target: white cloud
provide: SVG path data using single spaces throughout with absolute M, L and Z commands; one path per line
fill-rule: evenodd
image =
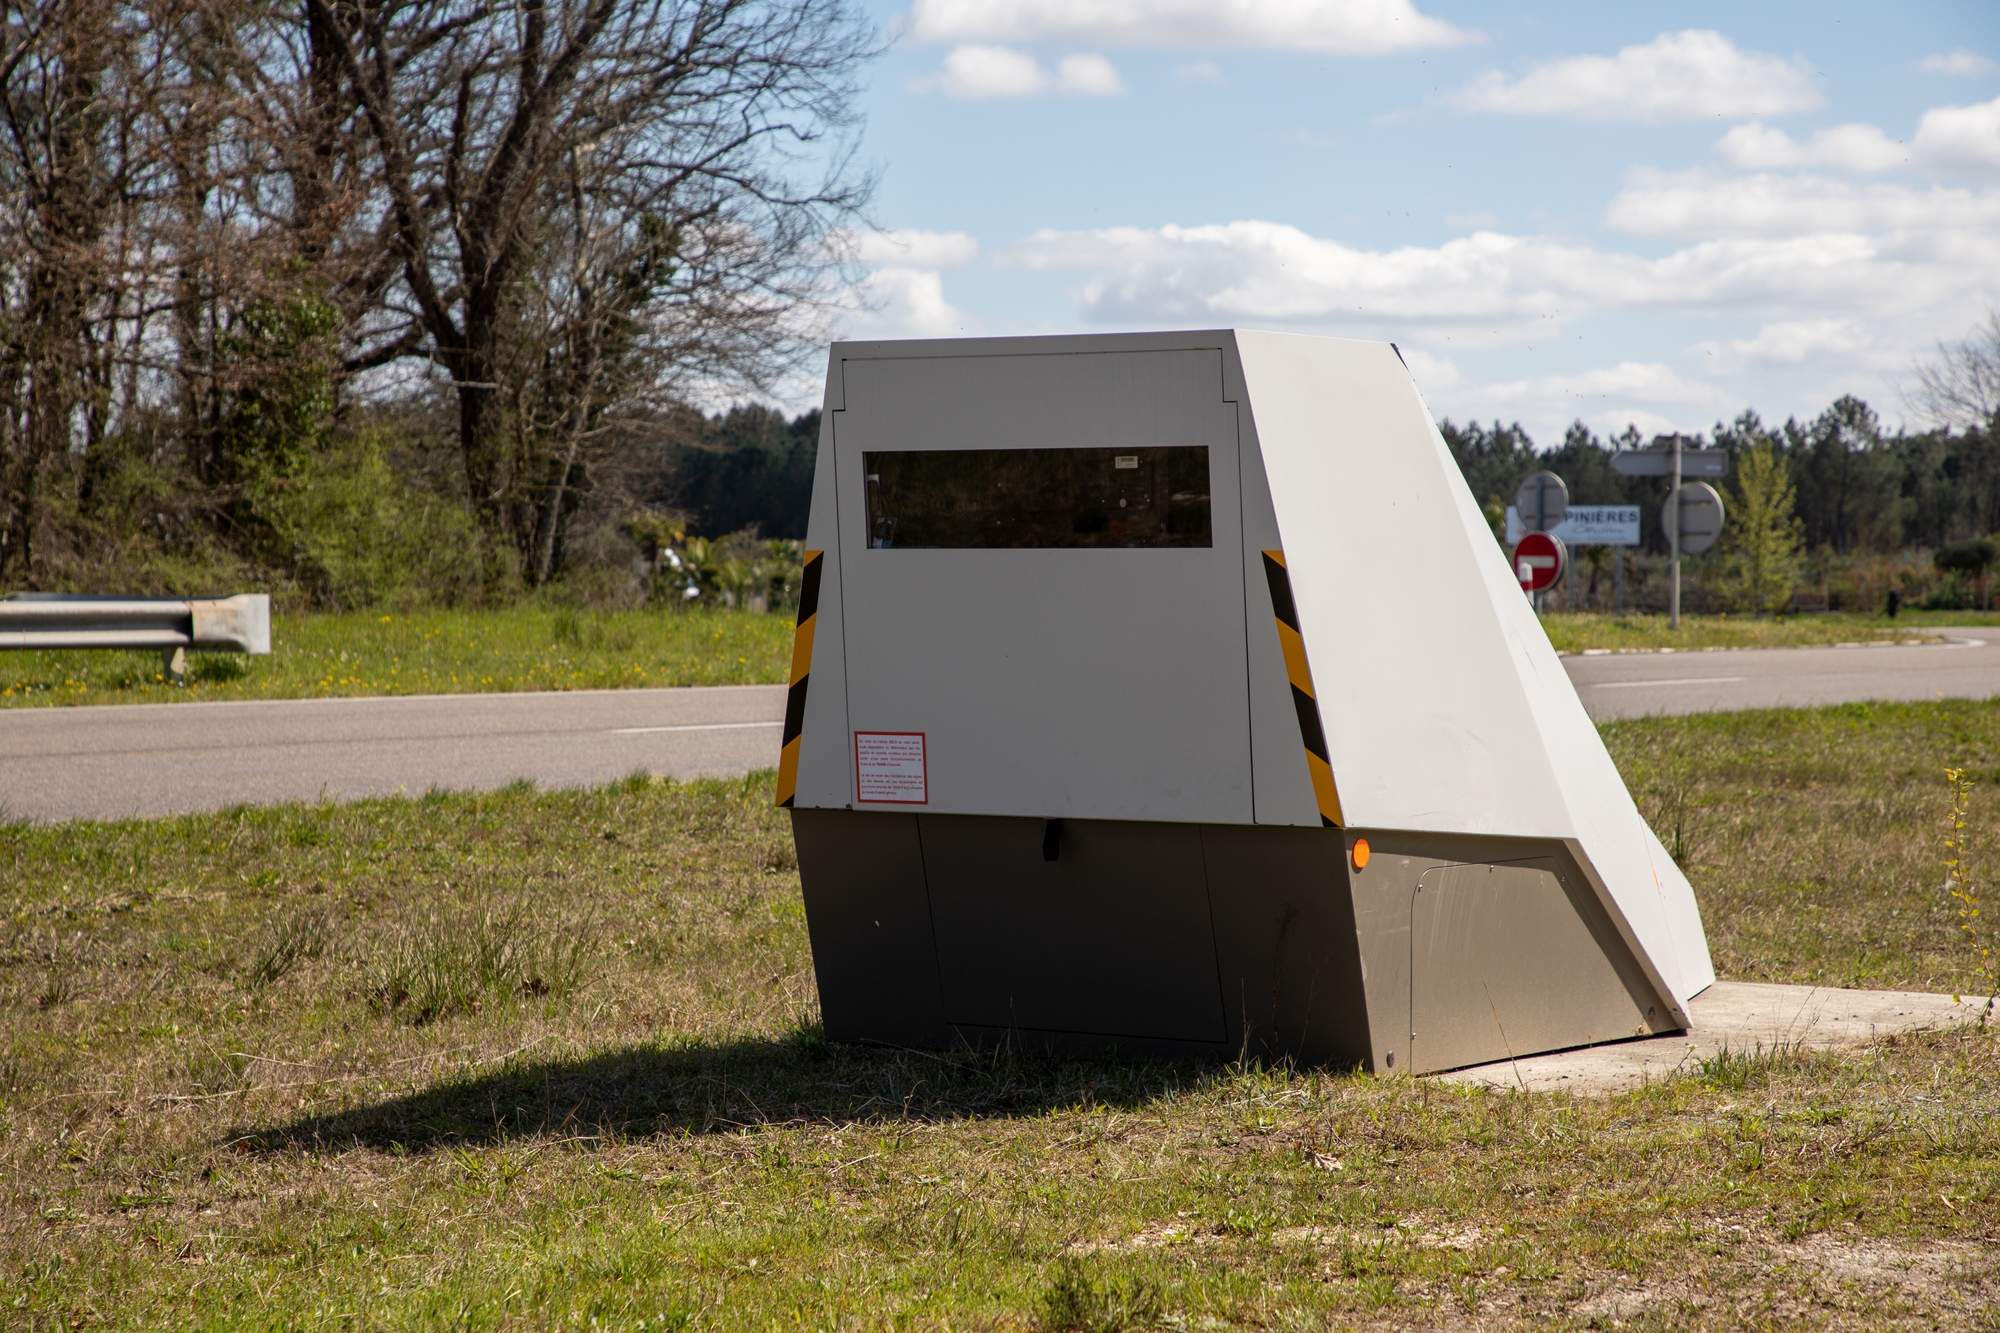
M 1720 158 L 1738 168 L 1761 169 L 1803 165 L 1821 165 L 1857 171 L 1878 171 L 1911 164 L 1944 171 L 1969 169 L 1982 175 L 2000 170 L 2000 97 L 1990 102 L 1968 106 L 1940 106 L 1925 112 L 1908 146 L 1889 138 L 1877 126 L 1850 124 L 1819 131 L 1803 144 L 1781 130 L 1753 121 L 1731 128 L 1713 147 Z
M 1418 12 L 1411 0 L 915 0 L 903 30 L 917 42 L 1023 42 L 1054 39 L 1111 46 L 1256 47 L 1348 54 L 1369 54 L 1463 45 L 1479 41 L 1479 34 Z
M 959 336 L 978 326 L 975 320 L 949 302 L 944 293 L 943 272 L 969 263 L 981 253 L 977 239 L 965 232 L 941 232 L 916 229 L 890 229 L 843 233 L 835 238 L 839 252 L 875 270 L 852 285 L 838 304 L 837 337 L 875 339 Z
M 1958 48 L 1951 52 L 1929 56 L 1921 62 L 1920 66 L 1924 71 L 1959 77 L 1980 77 L 1996 69 L 1994 61 L 1967 48 Z
M 1703 430 L 1716 419 L 1735 415 L 1748 403 L 1733 391 L 1656 362 L 1627 361 L 1616 365 L 1501 382 L 1474 382 L 1433 388 L 1417 377 L 1432 411 L 1470 421 L 1491 418 L 1521 422 L 1539 446 L 1555 445 L 1570 422 L 1581 420 L 1600 435 L 1613 435 L 1632 425 L 1645 437 L 1663 433 Z
M 1750 369 L 1803 366 L 1810 362 L 1824 370 L 1833 367 L 1886 369 L 1898 364 L 1899 353 L 1889 352 L 1886 361 L 1862 321 L 1844 317 L 1766 323 L 1751 338 L 1696 343 L 1689 352 L 1706 358 L 1715 373 L 1734 374 Z
M 1888 138 L 1879 128 L 1864 124 L 1849 124 L 1815 132 L 1808 143 L 1801 144 L 1783 131 L 1754 121 L 1731 128 L 1714 146 L 1716 154 L 1733 167 L 1756 169 L 1805 165 L 1822 165 L 1857 171 L 1881 171 L 1908 164 L 1914 159 L 1911 147 Z
M 1114 65 L 1098 54 L 1076 54 L 1061 59 L 1053 73 L 1028 54 L 1007 47 L 967 43 L 954 48 L 944 59 L 942 73 L 913 80 L 908 86 L 915 92 L 943 91 L 949 97 L 965 100 L 1051 95 L 1114 96 L 1127 92 Z
M 1624 187 L 1607 205 L 1606 223 L 1633 234 L 1707 238 L 1831 238 L 1881 234 L 1894 244 L 1954 248 L 1967 257 L 1983 255 L 1987 273 L 2000 254 L 2000 191 L 1937 186 L 1921 189 L 1885 184 L 1864 185 L 1819 176 L 1727 176 L 1701 170 L 1669 173 L 1641 167 L 1629 173 Z
M 1752 197 L 1741 218 L 1728 215 L 1735 201 L 1727 190 L 1692 191 L 1686 181 L 1666 181 L 1655 194 L 1684 215 L 1652 230 L 1693 230 L 1701 240 L 1654 258 L 1552 240 L 1482 231 L 1434 246 L 1369 251 L 1273 222 L 1250 220 L 1204 226 L 1038 233 L 997 253 L 1000 265 L 1083 274 L 1078 296 L 1089 323 L 1136 326 L 1256 324 L 1469 347 L 1553 343 L 1568 322 L 1599 311 L 1648 310 L 1767 320 L 1901 316 L 1970 292 L 2000 299 L 2000 192 L 1869 190 L 1807 180 L 1804 185 L 1839 188 L 1793 201 L 1781 187 Z M 1826 231 L 1811 226 L 1816 207 L 1840 214 Z M 1619 198 L 1641 213 L 1645 193 L 1630 190 Z M 1901 227 L 1870 235 L 1865 225 Z M 1802 182 L 1748 182 L 1789 188 Z
M 1043 231 L 1000 252 L 998 262 L 1035 270 L 1082 270 L 1090 273 L 1080 295 L 1093 322 L 1153 324 L 1216 320 L 1375 328 L 1385 321 L 1458 324 L 1542 318 L 1560 311 L 1571 294 L 1564 273 L 1588 253 L 1485 232 L 1430 249 L 1412 247 L 1388 252 L 1359 250 L 1282 224 L 1248 220 L 1200 227 L 1120 228 L 1079 232 Z
M 959 336 L 976 327 L 976 322 L 946 299 L 939 272 L 905 268 L 882 268 L 868 276 L 851 289 L 849 313 L 839 321 L 841 337 L 853 339 L 884 339 Z
M 1912 146 L 1926 162 L 1944 167 L 1970 168 L 1981 171 L 2000 171 L 2000 97 L 1990 102 L 1966 107 L 1940 107 L 1927 111 L 1919 122 Z
M 864 264 L 936 270 L 958 267 L 977 257 L 980 248 L 977 239 L 964 232 L 942 232 L 908 229 L 889 229 L 848 234 L 846 241 L 855 258 Z
M 1419 388 L 1429 393 L 1447 391 L 1457 386 L 1461 379 L 1461 372 L 1455 362 L 1446 357 L 1417 347 L 1399 345 L 1398 349 Z
M 1484 73 L 1449 99 L 1466 110 L 1523 115 L 1560 115 L 1585 119 L 1659 123 L 1716 117 L 1768 116 L 1813 109 L 1823 102 L 1805 61 L 1741 50 L 1721 34 L 1707 29 L 1662 34 L 1650 43 L 1623 48 L 1614 56 L 1579 56 L 1548 61 L 1513 82 L 1497 70 Z
M 1199 61 L 1177 67 L 1174 72 L 1176 78 L 1185 82 L 1203 83 L 1220 85 L 1226 83 L 1226 79 L 1219 67 L 1212 62 L 1206 61 Z
M 1488 211 L 1479 211 L 1467 213 L 1449 213 L 1446 217 L 1446 225 L 1455 230 L 1481 230 L 1495 227 L 1499 220 L 1495 213 Z
M 1709 381 L 1690 378 L 1663 364 L 1631 362 L 1570 374 L 1559 374 L 1482 387 L 1481 397 L 1496 405 L 1561 404 L 1572 415 L 1601 413 L 1614 402 L 1695 407 L 1711 412 L 1727 409 L 1741 401 Z
M 1078 54 L 1065 57 L 1058 62 L 1056 73 L 1056 84 L 1059 91 L 1075 95 L 1104 96 L 1124 95 L 1126 90 L 1115 67 L 1104 57 L 1094 54 Z

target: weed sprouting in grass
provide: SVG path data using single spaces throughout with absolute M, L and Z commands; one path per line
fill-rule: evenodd
M 261 988 L 275 983 L 291 972 L 302 960 L 319 958 L 331 949 L 334 934 L 331 914 L 323 907 L 306 904 L 276 913 L 268 923 L 265 936 L 248 971 L 248 982 L 254 988 Z
M 1042 1295 L 1039 1314 L 1041 1327 L 1054 1333 L 1121 1333 L 1155 1327 L 1164 1315 L 1164 1300 L 1158 1285 L 1141 1276 L 1123 1277 L 1094 1275 L 1080 1260 L 1067 1255 L 1057 1262 L 1054 1275 Z
M 1701 848 L 1704 834 L 1703 815 L 1708 803 L 1702 799 L 1694 761 L 1685 755 L 1677 755 L 1665 765 L 1646 791 L 1649 801 L 1648 821 L 1672 858 L 1684 871 L 1693 863 Z
M 75 996 L 75 980 L 67 970 L 56 969 L 48 973 L 36 1000 L 36 1007 L 43 1010 L 53 1009 L 70 1001 Z
M 1721 1090 L 1738 1091 L 1762 1084 L 1768 1080 L 1773 1062 L 1780 1048 L 1774 1047 L 1769 1050 L 1759 1045 L 1750 1051 L 1736 1050 L 1725 1044 L 1720 1050 L 1697 1061 L 1696 1078 L 1710 1086 Z
M 1395 1304 L 1397 1297 L 1396 1277 L 1386 1274 L 1373 1274 L 1357 1278 L 1358 1293 L 1369 1306 L 1380 1308 Z
M 204 1046 L 187 1058 L 185 1076 L 187 1084 L 196 1096 L 238 1093 L 249 1087 L 249 1073 L 253 1062 L 245 1052 Z
M 1959 924 L 1969 943 L 1974 961 L 1972 974 L 1977 987 L 1991 997 L 1996 988 L 1990 931 L 1982 920 L 1982 898 L 1968 851 L 1970 836 L 1967 816 L 1970 806 L 1973 781 L 1962 766 L 1944 770 L 1951 790 L 1951 803 L 1948 817 L 1946 877 L 1943 887 L 1956 905 Z
M 1789 1075 L 1810 1076 L 1821 1071 L 1832 1057 L 1825 1051 L 1811 1048 L 1798 1041 L 1778 1040 L 1767 1047 L 1760 1041 L 1747 1050 L 1730 1048 L 1727 1044 L 1711 1055 L 1698 1058 L 1690 1073 L 1696 1080 L 1718 1090 L 1731 1092 L 1770 1086 L 1776 1078 Z
M 557 609 L 551 620 L 551 637 L 553 642 L 559 645 L 581 646 L 584 637 L 581 613 L 576 608 L 565 606 Z
M 435 912 L 392 933 L 375 963 L 371 993 L 378 1007 L 418 1026 L 459 1013 L 474 1012 L 487 1000 L 512 997 L 565 999 L 584 984 L 593 954 L 592 942 L 576 929 L 553 923 L 537 923 L 518 904 L 495 911 L 492 907 Z

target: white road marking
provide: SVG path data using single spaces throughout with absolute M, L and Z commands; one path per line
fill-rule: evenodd
M 611 730 L 610 734 L 643 734 L 772 727 L 782 727 L 783 720 L 767 721 L 737 722 L 717 724 L 694 724 L 623 728 Z
M 1699 678 L 1656 679 L 1618 682 L 1591 683 L 1585 688 L 1626 688 L 1660 686 L 1712 684 L 1741 682 L 1744 677 L 1707 677 Z

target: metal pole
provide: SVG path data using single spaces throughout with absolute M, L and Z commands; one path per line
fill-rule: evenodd
M 1671 601 L 1670 628 L 1679 630 L 1681 618 L 1681 577 L 1679 535 L 1679 493 L 1682 483 L 1682 443 L 1679 434 L 1672 436 L 1671 486 L 1668 509 L 1670 519 L 1669 530 L 1671 561 Z
M 1625 559 L 1623 546 L 1614 547 L 1617 562 L 1616 579 L 1616 605 L 1617 613 L 1621 618 L 1623 614 L 1623 592 Z

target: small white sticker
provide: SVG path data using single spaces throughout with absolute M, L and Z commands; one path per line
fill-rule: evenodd
M 923 804 L 928 801 L 925 733 L 855 732 L 855 746 L 858 802 L 874 803 Z
M 1115 469 L 1137 469 L 1139 465 L 1139 457 L 1135 455 L 1115 455 L 1114 460 Z

